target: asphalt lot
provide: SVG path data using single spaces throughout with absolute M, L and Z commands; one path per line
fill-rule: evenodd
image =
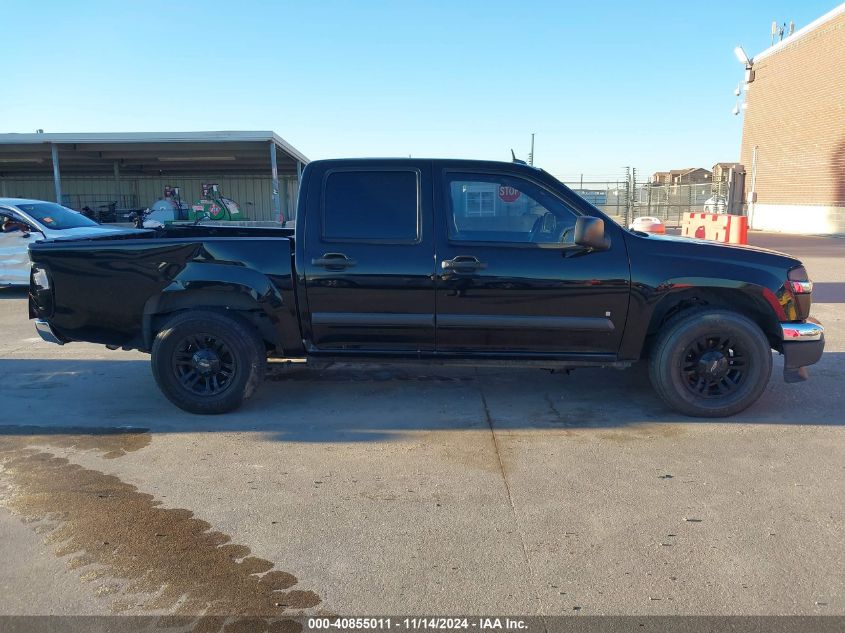
M 317 613 L 370 614 L 845 614 L 845 427 L 845 310 L 845 240 L 753 233 L 751 242 L 800 255 L 817 284 L 813 312 L 827 327 L 827 350 L 806 384 L 784 385 L 779 357 L 767 393 L 757 405 L 731 420 L 686 419 L 667 410 L 652 392 L 642 367 L 624 371 L 580 370 L 569 376 L 529 370 L 335 366 L 321 372 L 303 367 L 275 366 L 267 383 L 243 409 L 228 416 L 198 417 L 174 409 L 154 387 L 147 356 L 85 344 L 54 346 L 40 341 L 27 317 L 24 292 L 0 290 L 0 614 Z

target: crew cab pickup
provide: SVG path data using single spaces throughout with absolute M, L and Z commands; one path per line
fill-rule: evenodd
M 652 384 L 665 403 L 685 415 L 715 417 L 733 415 L 755 402 L 764 391 L 772 370 L 772 348 L 785 356 L 784 377 L 788 383 L 806 379 L 806 367 L 820 359 L 824 345 L 823 326 L 809 318 L 812 285 L 800 260 L 767 250 L 627 231 L 544 171 L 521 164 L 458 160 L 350 159 L 311 162 L 302 174 L 295 229 L 215 225 L 172 225 L 159 229 L 74 239 L 45 240 L 31 245 L 30 315 L 43 338 L 59 343 L 86 341 L 151 353 L 152 372 L 162 392 L 177 406 L 197 414 L 234 411 L 262 382 L 268 356 L 381 363 L 397 360 L 533 366 L 550 369 L 595 366 L 623 368 L 646 358 Z

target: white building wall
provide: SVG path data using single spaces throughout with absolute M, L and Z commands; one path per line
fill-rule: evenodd
M 748 215 L 750 227 L 754 229 L 792 233 L 823 235 L 828 234 L 845 234 L 845 206 L 762 204 L 758 204 L 749 205 Z

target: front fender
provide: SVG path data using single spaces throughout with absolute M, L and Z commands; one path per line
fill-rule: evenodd
M 754 316 L 768 334 L 776 334 L 783 288 L 789 269 L 800 264 L 798 260 L 783 254 L 757 249 L 679 239 L 667 240 L 626 236 L 631 260 L 632 287 L 628 322 L 620 351 L 620 359 L 638 359 L 650 328 L 668 308 L 687 298 L 699 297 Z

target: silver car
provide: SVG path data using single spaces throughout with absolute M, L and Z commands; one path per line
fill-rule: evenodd
M 0 198 L 0 286 L 21 285 L 29 285 L 30 265 L 28 250 L 28 245 L 33 242 L 55 237 L 81 237 L 110 232 L 126 232 L 123 228 L 101 226 L 80 213 L 52 202 L 36 200 L 12 198 Z

